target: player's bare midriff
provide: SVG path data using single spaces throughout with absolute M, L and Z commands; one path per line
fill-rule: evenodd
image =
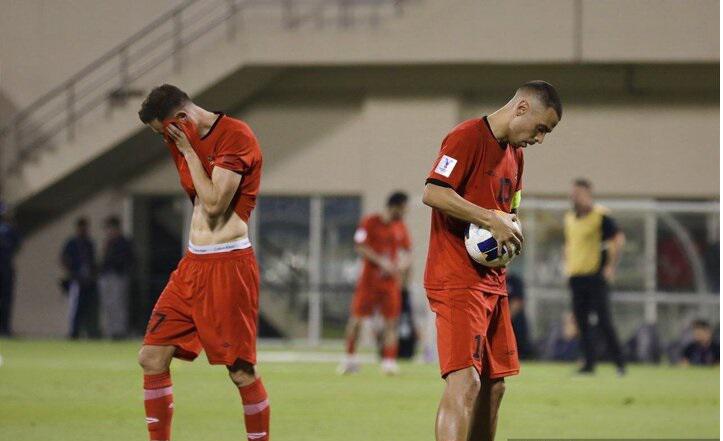
M 204 210 L 201 200 L 197 197 L 195 201 L 191 223 L 190 242 L 198 246 L 215 245 L 247 238 L 248 232 L 248 226 L 230 206 L 222 216 L 212 217 Z

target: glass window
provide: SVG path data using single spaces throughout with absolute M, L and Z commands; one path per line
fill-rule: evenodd
M 353 236 L 361 216 L 361 198 L 354 196 L 324 197 L 323 208 L 322 281 L 322 288 L 324 331 L 324 337 L 339 337 L 343 335 L 345 323 L 348 317 L 351 299 L 359 273 L 359 260 L 354 245 Z
M 310 198 L 291 196 L 264 196 L 259 199 L 256 215 L 258 236 L 255 240 L 261 272 L 262 291 L 264 295 L 270 295 L 284 300 L 289 311 L 299 319 L 303 318 L 302 306 L 308 291 L 309 277 L 310 221 Z
M 265 317 L 280 333 L 292 337 L 304 337 L 308 321 L 310 284 L 313 267 L 310 257 L 313 224 L 312 199 L 320 199 L 322 209 L 321 224 L 321 242 L 320 287 L 321 293 L 324 337 L 337 337 L 342 335 L 358 273 L 358 263 L 353 241 L 353 235 L 361 215 L 361 198 L 356 196 L 262 196 L 254 214 L 257 232 L 255 244 L 261 270 L 262 296 L 269 296 L 261 301 Z
M 719 262 L 720 258 L 719 241 L 717 236 L 718 216 L 704 213 L 659 213 L 658 218 L 657 241 L 657 286 L 660 291 L 671 292 L 697 292 L 706 291 L 719 293 Z

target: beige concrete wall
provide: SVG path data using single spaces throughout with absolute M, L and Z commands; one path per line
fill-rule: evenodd
M 164 80 L 181 84 L 192 94 L 211 86 L 226 75 L 260 66 L 321 65 L 441 65 L 449 62 L 461 66 L 487 65 L 554 66 L 567 66 L 577 62 L 649 60 L 673 63 L 690 60 L 718 63 L 718 42 L 709 41 L 717 32 L 717 3 L 708 1 L 690 3 L 672 27 L 663 14 L 680 9 L 678 0 L 658 0 L 653 7 L 628 6 L 637 2 L 613 3 L 616 8 L 572 0 L 526 0 L 504 1 L 452 0 L 423 0 L 409 4 L 400 18 L 387 13 L 378 28 L 362 24 L 347 30 L 332 26 L 317 28 L 310 23 L 292 31 L 282 27 L 279 10 L 265 13 L 246 11 L 237 18 L 239 33 L 235 40 L 227 40 L 224 25 L 184 50 L 184 70 L 179 74 L 172 74 L 170 61 L 133 85 L 146 90 Z M 59 9 L 58 3 L 36 0 L 27 2 L 10 2 L 9 14 L 3 14 L 0 38 L 0 61 L 9 75 L 0 75 L 0 88 L 10 90 L 18 102 L 24 103 L 51 87 L 52 79 L 62 79 L 83 64 L 76 58 L 99 53 L 112 38 L 92 38 L 97 17 L 113 15 L 108 33 L 120 41 L 121 23 L 141 25 L 176 3 L 172 2 L 152 2 L 152 9 L 144 2 L 123 4 L 69 0 Z M 124 109 L 111 112 L 101 105 L 76 124 L 77 137 L 70 142 L 62 131 L 50 141 L 58 148 L 36 152 L 32 161 L 25 162 L 18 173 L 3 180 L 3 196 L 13 202 L 19 202 L 52 185 L 67 174 L 111 149 L 138 127 L 135 116 Z M 630 7 L 653 31 L 607 39 L 599 27 L 608 20 L 616 37 L 618 14 Z M 604 68 L 593 72 L 601 83 L 627 80 L 618 72 L 608 78 Z M 47 17 L 57 9 L 62 25 Z M 78 56 L 60 57 L 66 49 L 71 52 L 78 50 Z M 589 8 L 601 9 L 593 17 L 587 17 Z M 665 38 L 659 36 L 662 27 L 668 32 Z M 133 99 L 129 107 L 136 108 L 139 100 Z M 260 86 L 250 82 L 243 90 Z M 93 25 L 83 26 L 79 22 L 91 21 Z M 31 123 L 38 123 L 36 115 L 30 117 Z M 54 69 L 46 68 L 50 59 Z M 5 157 L 14 157 L 9 150 Z
M 365 25 L 343 30 L 334 24 L 318 29 L 310 22 L 295 30 L 284 29 L 279 8 L 246 9 L 237 18 L 239 37 L 236 41 L 236 56 L 249 64 L 260 64 L 421 63 L 460 62 L 464 63 L 607 62 L 682 62 L 686 61 L 719 62 L 719 4 L 713 0 L 483 0 L 419 0 L 409 4 L 398 18 L 388 7 L 378 28 Z M 0 86 L 18 106 L 23 106 L 58 84 L 163 13 L 180 4 L 182 0 L 132 0 L 120 2 L 85 0 L 1 0 L 0 6 Z M 212 50 L 217 43 L 204 36 L 203 49 Z M 220 26 L 213 39 L 225 39 L 225 28 Z M 220 3 L 206 1 L 209 7 L 217 8 Z
M 151 1 L 137 0 L 111 1 L 85 0 L 1 0 L 0 6 L 0 88 L 19 106 L 24 106 L 63 81 L 145 26 L 163 13 L 182 3 L 182 0 L 155 0 Z
M 525 153 L 525 193 L 538 196 L 567 194 L 571 180 L 579 176 L 588 177 L 594 182 L 598 193 L 606 196 L 673 198 L 718 198 L 720 166 L 719 107 L 715 102 L 692 103 L 671 101 L 655 105 L 635 97 L 613 103 L 573 103 L 565 107 L 562 121 L 541 145 L 528 148 Z M 493 111 L 498 103 L 468 103 L 462 109 L 463 116 L 471 116 Z
M 582 58 L 589 61 L 664 61 L 674 59 L 680 61 L 709 61 L 718 59 L 720 54 L 719 25 L 719 0 L 695 0 L 691 1 L 677 0 L 584 0 L 582 8 Z
M 414 241 L 415 283 L 421 283 L 429 225 L 429 209 L 420 203 L 424 179 L 431 166 L 443 137 L 458 121 L 492 111 L 505 102 L 501 90 L 485 95 L 463 95 L 456 93 L 414 94 L 364 93 L 339 91 L 334 93 L 280 94 L 270 92 L 257 98 L 252 105 L 236 114 L 251 124 L 260 140 L 266 158 L 261 194 L 357 194 L 362 196 L 365 213 L 379 210 L 389 192 L 396 189 L 406 190 L 413 197 L 408 221 Z M 531 196 L 566 194 L 571 178 L 583 175 L 592 177 L 601 196 L 688 198 L 719 198 L 718 104 L 709 99 L 693 101 L 671 98 L 664 101 L 643 101 L 634 97 L 599 100 L 581 94 L 566 106 L 562 122 L 543 145 L 530 148 L 526 153 L 525 192 Z M 66 305 L 57 288 L 59 272 L 57 254 L 77 215 L 85 212 L 94 221 L 96 234 L 100 219 L 117 210 L 125 196 L 138 193 L 151 194 L 180 193 L 176 171 L 171 162 L 164 160 L 112 193 L 104 192 L 48 224 L 28 238 L 18 259 L 18 304 L 15 316 L 18 332 L 35 335 L 62 334 L 66 328 Z M 166 149 L 159 143 L 148 148 Z

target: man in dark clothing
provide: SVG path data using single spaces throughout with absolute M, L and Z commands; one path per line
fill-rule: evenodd
M 693 334 L 694 340 L 684 348 L 681 360 L 682 365 L 715 365 L 719 364 L 720 357 L 719 350 L 719 346 L 713 339 L 713 333 L 710 324 L 703 320 L 696 320 L 693 324 Z
M 8 337 L 12 335 L 12 328 L 11 323 L 14 294 L 15 274 L 13 260 L 20 246 L 20 236 L 16 229 L 11 223 L 6 204 L 0 203 L 0 336 Z
M 515 274 L 508 273 L 507 280 L 507 286 L 511 319 L 514 332 L 516 339 L 518 354 L 521 359 L 530 359 L 534 357 L 533 347 L 530 341 L 528 322 L 526 318 L 524 306 L 524 285 L 522 279 Z
M 122 234 L 119 217 L 111 216 L 105 220 L 106 240 L 99 281 L 101 311 L 104 335 L 116 339 L 121 339 L 127 337 L 128 327 L 128 314 L 129 310 L 128 295 L 131 272 L 133 265 L 133 255 L 131 242 Z
M 83 331 L 91 338 L 100 338 L 100 332 L 98 326 L 98 305 L 96 279 L 95 247 L 88 234 L 88 219 L 81 218 L 76 221 L 76 235 L 67 240 L 61 255 L 61 263 L 67 273 L 69 281 L 68 290 L 70 305 L 69 304 L 70 339 L 78 339 Z
M 571 195 L 573 209 L 565 215 L 564 229 L 565 235 L 565 264 L 572 292 L 573 309 L 581 337 L 584 366 L 578 371 L 582 374 L 594 373 L 595 364 L 595 345 L 593 333 L 589 321 L 590 313 L 595 313 L 601 333 L 616 364 L 619 376 L 625 374 L 625 363 L 620 345 L 612 322 L 609 298 L 609 284 L 614 281 L 617 266 L 626 237 L 604 207 L 594 204 L 592 193 L 592 185 L 587 179 L 578 179 L 574 183 Z

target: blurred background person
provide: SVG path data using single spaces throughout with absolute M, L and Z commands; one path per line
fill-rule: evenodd
M 572 294 L 573 310 L 581 336 L 584 363 L 578 373 L 594 373 L 596 360 L 595 354 L 596 350 L 594 334 L 590 325 L 590 313 L 596 313 L 598 326 L 616 365 L 619 375 L 625 374 L 625 364 L 623 354 L 612 321 L 609 296 L 609 284 L 614 281 L 616 269 L 625 240 L 624 234 L 609 215 L 604 207 L 594 204 L 591 181 L 581 178 L 574 181 L 571 193 L 573 209 L 566 213 L 564 221 L 565 246 L 564 251 L 566 269 Z
M 522 278 L 515 274 L 510 273 L 507 277 L 507 285 L 509 305 L 512 324 L 517 345 L 518 354 L 520 359 L 529 359 L 534 358 L 534 348 L 531 343 L 528 322 L 525 312 L 524 293 L 524 284 Z
M 105 219 L 105 228 L 106 238 L 98 283 L 103 332 L 104 336 L 114 339 L 121 339 L 127 337 L 128 331 L 129 292 L 132 270 L 134 266 L 134 256 L 130 240 L 123 235 L 119 218 L 115 216 L 111 216 Z
M 0 336 L 4 337 L 8 337 L 12 336 L 12 309 L 14 297 L 15 281 L 15 273 L 13 260 L 20 246 L 20 235 L 12 222 L 8 207 L 4 203 L 0 202 Z
M 76 340 L 83 334 L 90 338 L 100 338 L 100 333 L 98 322 L 98 308 L 95 251 L 95 246 L 89 235 L 89 222 L 87 218 L 81 217 L 76 222 L 76 233 L 66 241 L 61 254 L 61 263 L 67 275 L 67 292 L 69 300 L 69 337 Z
M 693 333 L 693 340 L 683 348 L 681 358 L 679 363 L 684 366 L 691 365 L 718 365 L 720 360 L 719 345 L 714 339 L 712 327 L 706 320 L 695 320 L 692 325 Z
M 578 359 L 580 355 L 580 344 L 579 333 L 574 314 L 569 311 L 565 311 L 562 315 L 558 325 L 553 327 L 545 349 L 544 359 L 558 361 L 574 361 Z
M 364 217 L 354 235 L 357 251 L 364 261 L 362 272 L 359 278 L 351 309 L 351 316 L 346 327 L 346 355 L 338 369 L 338 373 L 349 374 L 359 370 L 359 364 L 356 358 L 356 348 L 363 320 L 371 317 L 378 309 L 384 320 L 382 362 L 382 371 L 387 374 L 395 374 L 399 371 L 396 360 L 398 353 L 398 326 L 402 303 L 401 289 L 410 265 L 411 240 L 403 220 L 407 210 L 408 195 L 402 191 L 390 194 L 384 212 Z
M 579 359 L 580 355 L 580 336 L 576 321 L 575 316 L 571 311 L 564 311 L 552 324 L 546 336 L 540 342 L 540 358 L 544 360 L 573 362 Z

